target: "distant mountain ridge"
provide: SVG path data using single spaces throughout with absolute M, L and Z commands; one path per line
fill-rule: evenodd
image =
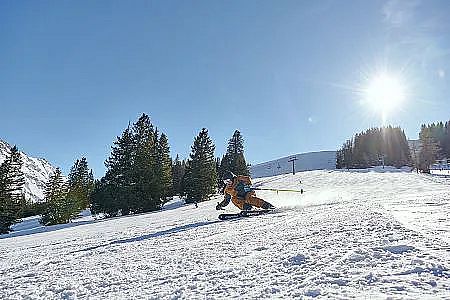
M 39 202 L 44 200 L 44 195 L 46 182 L 49 180 L 50 176 L 54 173 L 56 168 L 43 158 L 37 158 L 31 157 L 22 152 L 19 146 L 18 146 L 21 156 L 23 163 L 22 170 L 25 176 L 25 180 L 24 191 L 26 199 L 35 202 Z M 6 142 L 0 139 L 0 163 L 2 163 L 10 153 L 11 146 Z

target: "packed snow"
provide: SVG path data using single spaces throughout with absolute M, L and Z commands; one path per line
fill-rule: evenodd
M 52 227 L 39 231 L 17 225 L 16 232 L 0 238 L 0 299 L 126 299 L 131 298 L 154 299 L 170 299 L 321 298 L 344 299 L 350 298 L 393 299 L 450 299 L 450 194 L 450 180 L 445 178 L 437 178 L 409 172 L 393 172 L 381 169 L 355 172 L 341 171 L 313 171 L 262 178 L 253 182 L 257 187 L 303 189 L 306 193 L 260 191 L 259 195 L 279 207 L 275 212 L 265 215 L 221 222 L 214 208 L 220 197 L 199 204 L 198 209 L 193 205 L 183 205 L 178 199 L 166 205 L 164 211 L 104 220 L 95 220 L 86 214 L 84 221 Z M 238 211 L 229 204 L 228 211 Z

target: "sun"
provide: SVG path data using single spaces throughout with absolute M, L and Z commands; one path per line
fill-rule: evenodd
M 370 80 L 366 89 L 364 90 L 365 100 L 371 108 L 377 112 L 381 113 L 384 121 L 387 116 L 395 111 L 395 110 L 400 108 L 406 97 L 404 84 L 402 82 L 399 78 L 385 73 L 379 73 Z

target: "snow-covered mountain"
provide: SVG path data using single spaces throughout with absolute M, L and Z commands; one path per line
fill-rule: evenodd
M 42 201 L 44 198 L 45 185 L 50 177 L 54 172 L 56 168 L 52 166 L 49 162 L 42 158 L 37 158 L 31 157 L 22 152 L 21 151 L 21 156 L 23 163 L 22 170 L 25 176 L 25 182 L 24 191 L 26 199 L 30 200 L 34 202 L 38 201 Z M 0 163 L 2 163 L 10 153 L 11 146 L 6 142 L 0 139 Z
M 292 171 L 292 159 L 294 159 L 295 169 L 296 172 L 302 171 L 306 171 L 328 169 L 328 170 L 335 169 L 336 165 L 336 151 L 321 151 L 317 152 L 313 152 L 297 154 L 288 156 L 274 160 L 258 164 L 251 166 L 250 170 L 252 177 L 256 178 L 272 176 L 291 173 Z
M 0 237 L 0 299 L 295 299 L 450 299 L 450 212 L 449 179 L 385 168 L 381 169 L 352 171 L 330 170 L 312 171 L 255 179 L 255 187 L 305 189 L 305 194 L 285 192 L 258 191 L 258 195 L 277 206 L 273 214 L 221 222 L 215 207 L 221 196 L 198 204 L 198 208 L 178 202 L 168 203 L 163 211 L 96 221 L 92 220 L 33 229 L 18 223 L 13 233 Z M 230 203 L 225 212 L 235 212 L 236 208 Z

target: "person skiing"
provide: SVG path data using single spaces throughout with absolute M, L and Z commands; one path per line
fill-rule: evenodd
M 275 207 L 268 202 L 260 198 L 256 197 L 255 191 L 251 189 L 251 178 L 248 176 L 237 176 L 230 171 L 226 171 L 223 177 L 223 180 L 225 184 L 224 191 L 224 200 L 216 205 L 216 209 L 219 210 L 228 205 L 230 201 L 240 209 L 243 210 L 250 210 L 254 207 L 265 209 L 274 209 Z

